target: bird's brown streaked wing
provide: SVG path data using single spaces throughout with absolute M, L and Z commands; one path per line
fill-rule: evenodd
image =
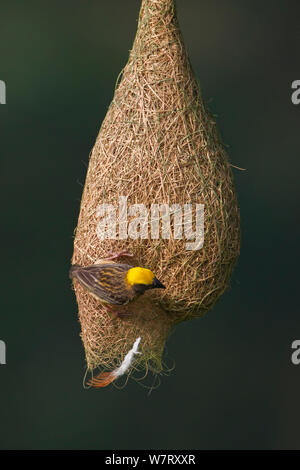
M 125 274 L 132 266 L 114 263 L 111 264 L 95 265 L 84 267 L 75 267 L 72 272 L 72 277 L 76 278 L 84 287 L 103 301 L 113 305 L 122 305 L 128 302 L 130 294 L 126 287 L 124 279 L 125 278 Z

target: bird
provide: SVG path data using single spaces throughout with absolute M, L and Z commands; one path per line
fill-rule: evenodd
M 156 288 L 160 288 L 165 289 L 165 286 L 158 280 L 153 272 L 149 269 L 138 266 L 132 266 L 127 264 L 110 262 L 124 256 L 133 256 L 129 253 L 123 251 L 101 260 L 95 264 L 84 267 L 76 264 L 71 266 L 69 273 L 71 279 L 75 279 L 94 297 L 109 310 L 113 311 L 116 316 L 122 317 L 121 313 L 115 311 L 120 307 L 124 307 L 142 295 L 148 290 Z

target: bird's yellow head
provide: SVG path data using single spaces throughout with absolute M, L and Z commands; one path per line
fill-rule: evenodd
M 152 271 L 148 269 L 139 267 L 136 267 L 129 269 L 126 275 L 126 280 L 128 284 L 132 287 L 138 285 L 144 286 L 144 290 L 152 288 L 165 288 L 165 286 L 157 279 Z

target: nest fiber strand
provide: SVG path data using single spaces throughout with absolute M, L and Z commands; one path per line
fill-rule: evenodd
M 118 367 L 137 337 L 141 337 L 140 367 L 152 361 L 157 369 L 161 369 L 161 358 L 166 339 L 172 327 L 181 321 L 201 316 L 210 310 L 227 286 L 239 253 L 240 230 L 239 225 L 239 213 L 230 164 L 217 131 L 214 119 L 204 106 L 194 74 L 190 65 L 179 29 L 173 0 L 143 0 L 134 44 L 91 154 L 75 237 L 73 262 L 85 266 L 94 263 L 109 252 L 126 249 L 135 255 L 131 264 L 150 268 L 167 287 L 163 293 L 147 292 L 132 308 L 134 315 L 114 321 L 97 301 L 75 282 L 83 340 L 88 367 L 92 369 L 100 365 L 108 369 Z M 96 232 L 98 223 L 97 208 L 102 202 L 118 207 L 120 195 L 127 197 L 127 205 L 144 204 L 150 214 L 151 204 L 204 204 L 204 244 L 202 250 L 186 251 L 186 240 L 168 239 L 119 239 L 99 239 Z

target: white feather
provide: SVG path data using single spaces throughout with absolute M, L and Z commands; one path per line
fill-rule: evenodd
M 142 337 L 138 337 L 135 342 L 132 348 L 126 355 L 122 363 L 118 368 L 113 371 L 113 374 L 117 377 L 118 377 L 124 374 L 131 366 L 134 360 L 134 356 L 142 353 L 138 351 L 138 347 Z

